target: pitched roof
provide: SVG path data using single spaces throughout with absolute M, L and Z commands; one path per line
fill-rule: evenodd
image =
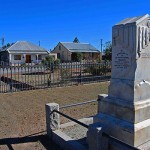
M 95 47 L 88 43 L 80 43 L 66 42 L 60 42 L 61 44 L 71 52 L 99 52 Z
M 136 17 L 128 18 L 127 18 L 116 24 L 117 25 L 124 25 L 130 23 L 136 23 L 137 24 L 149 17 L 149 14 L 147 14 L 145 15 Z
M 24 52 L 33 53 L 38 53 L 47 54 L 48 53 L 47 50 L 34 44 L 30 42 L 24 41 L 18 41 L 12 45 L 11 46 L 4 49 L 2 50 L 4 51 L 8 51 L 10 53 L 26 53 Z

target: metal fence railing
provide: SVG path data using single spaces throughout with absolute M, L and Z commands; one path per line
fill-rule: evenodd
M 81 84 L 97 82 L 104 80 L 109 80 L 111 75 L 111 64 L 109 63 L 100 63 L 88 61 L 84 61 L 86 62 L 78 62 L 58 63 L 51 63 L 51 62 L 44 64 L 21 64 L 23 65 L 18 64 L 13 66 L 0 66 L 0 93 L 14 92 L 17 91 L 28 90 L 46 88 L 58 87 L 74 85 Z
M 92 100 L 88 101 L 78 103 L 72 104 L 71 104 L 59 107 L 61 108 L 59 109 L 62 109 L 72 107 L 83 105 L 91 103 L 94 103 L 98 101 L 96 100 Z

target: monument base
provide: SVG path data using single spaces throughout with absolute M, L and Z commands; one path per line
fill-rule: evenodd
M 130 101 L 120 100 L 122 99 L 113 98 L 105 94 L 101 94 L 99 95 L 98 96 L 98 113 L 103 113 L 108 115 L 113 116 L 119 119 L 124 120 L 128 122 L 130 122 L 134 124 L 141 122 L 145 120 L 149 119 L 150 109 L 150 99 L 143 100 L 135 102 L 136 103 L 131 103 Z
M 144 113 L 150 111 L 150 99 L 137 102 L 131 105 L 129 102 L 118 99 L 114 99 L 106 95 L 103 94 L 98 96 L 98 113 L 94 118 L 94 123 L 99 122 L 104 128 L 105 126 L 104 131 L 108 134 L 116 138 L 121 140 L 129 145 L 137 147 L 146 142 L 150 140 L 150 120 L 148 115 L 146 115 L 150 113 Z
M 150 148 L 150 141 L 147 142 L 139 146 L 138 149 L 143 150 L 149 150 Z
M 132 146 L 137 147 L 146 142 L 150 140 L 150 119 L 147 120 L 136 124 L 133 124 L 129 122 L 115 118 L 116 117 L 111 116 L 101 113 L 94 117 L 94 121 L 95 123 L 98 122 L 104 127 L 104 132 L 111 136 L 112 136 Z

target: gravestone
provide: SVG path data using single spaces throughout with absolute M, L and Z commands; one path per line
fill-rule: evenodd
M 150 17 L 148 14 L 140 17 L 129 18 L 122 21 L 114 26 L 112 30 L 112 75 L 108 92 L 108 95 L 98 95 L 99 104 L 98 109 L 98 114 L 94 118 L 94 122 L 99 122 L 103 126 L 104 130 L 107 134 L 112 136 L 132 146 L 137 147 L 145 143 L 150 140 Z

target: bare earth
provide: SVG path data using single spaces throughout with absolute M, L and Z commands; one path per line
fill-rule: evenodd
M 45 125 L 45 104 L 53 102 L 57 103 L 62 106 L 69 104 L 81 102 L 90 100 L 97 99 L 97 95 L 101 93 L 107 93 L 107 89 L 109 84 L 108 82 L 104 82 L 98 83 L 93 84 L 83 85 L 68 87 L 58 88 L 39 90 L 26 91 L 22 92 L 5 94 L 0 94 L 0 150 L 8 150 L 6 149 L 15 150 L 46 150 L 44 149 L 54 150 L 61 149 L 47 138 L 45 130 L 46 130 Z M 97 109 L 97 103 L 86 104 L 86 105 L 69 108 L 64 109 L 60 111 L 72 117 L 77 119 L 90 116 L 95 114 Z M 61 122 L 63 123 L 69 121 L 62 117 Z

